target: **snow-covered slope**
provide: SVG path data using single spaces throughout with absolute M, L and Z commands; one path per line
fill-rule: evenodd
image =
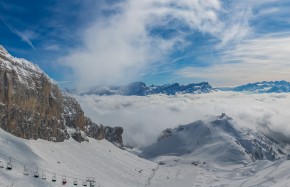
M 82 186 L 82 182 L 88 177 L 94 177 L 96 182 L 95 186 L 108 187 L 147 187 L 151 186 L 158 187 L 167 187 L 226 186 L 240 186 L 244 187 L 251 186 L 273 186 L 282 187 L 289 186 L 290 180 L 289 175 L 290 165 L 290 161 L 282 159 L 274 161 L 260 160 L 243 165 L 230 165 L 222 162 L 218 165 L 215 165 L 216 160 L 209 161 L 211 157 L 215 159 L 217 155 L 225 155 L 229 153 L 222 149 L 217 150 L 213 153 L 207 152 L 202 153 L 203 157 L 199 155 L 187 154 L 190 159 L 186 159 L 186 154 L 174 155 L 158 154 L 159 158 L 160 164 L 149 161 L 139 157 L 117 147 L 105 140 L 99 141 L 91 138 L 89 142 L 78 143 L 72 139 L 58 143 L 50 142 L 43 140 L 25 140 L 11 135 L 0 129 L 0 160 L 3 164 L 5 168 L 0 168 L 0 186 L 27 187 L 37 187 L 74 186 L 73 183 L 77 178 L 78 186 Z M 9 157 L 12 158 L 12 170 L 6 170 L 6 165 L 9 161 Z M 39 178 L 33 177 L 34 173 L 38 168 Z M 67 182 L 64 186 L 62 183 L 62 179 L 65 175 Z M 25 165 L 29 175 L 23 175 Z M 160 142 L 164 141 L 168 138 L 175 136 L 174 129 L 172 136 L 160 140 Z M 198 138 L 205 139 L 202 135 L 207 134 L 205 130 Z M 57 181 L 52 183 L 52 177 L 56 175 Z M 46 179 L 42 179 L 42 172 L 44 172 Z M 224 144 L 231 143 L 225 141 Z
M 65 176 L 67 180 L 67 186 L 73 186 L 73 179 L 77 178 L 80 187 L 83 180 L 89 177 L 94 177 L 97 185 L 108 187 L 112 187 L 121 186 L 125 187 L 132 186 L 144 186 L 152 171 L 158 164 L 145 160 L 126 151 L 122 150 L 105 140 L 98 141 L 90 138 L 90 142 L 77 143 L 76 141 L 71 139 L 61 143 L 55 143 L 42 140 L 25 140 L 11 135 L 0 129 L 0 160 L 5 166 L 11 156 L 13 169 L 9 170 L 0 167 L 0 186 L 7 186 L 13 184 L 14 187 L 31 187 L 62 186 L 62 177 Z M 40 174 L 40 178 L 34 178 L 33 175 L 37 168 Z M 23 174 L 24 168 L 24 164 L 28 170 L 29 176 Z M 55 173 L 58 181 L 52 183 L 52 178 Z M 41 179 L 43 170 L 46 176 L 46 180 Z
M 158 142 L 143 149 L 142 157 L 143 157 L 155 160 L 165 156 L 181 157 L 190 162 L 197 160 L 201 162 L 208 162 L 221 165 L 228 164 L 247 164 L 257 160 L 276 160 L 285 157 L 285 153 L 273 142 L 261 134 L 246 128 L 242 128 L 230 117 L 223 113 L 223 114 L 217 117 L 211 117 L 206 121 L 199 121 L 186 125 L 181 125 L 174 129 L 166 129 L 159 138 Z

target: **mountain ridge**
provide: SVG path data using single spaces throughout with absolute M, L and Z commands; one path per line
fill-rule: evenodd
M 106 87 L 102 86 L 93 88 L 86 91 L 77 92 L 76 90 L 65 89 L 66 92 L 71 93 L 75 93 L 81 95 L 113 95 L 134 96 L 144 96 L 158 94 L 163 94 L 170 95 L 192 93 L 190 94 L 209 93 L 215 90 L 211 86 L 208 82 L 195 83 L 191 83 L 186 85 L 182 85 L 178 83 L 167 84 L 159 86 L 153 85 L 147 86 L 144 82 L 138 81 L 139 82 L 134 82 L 124 86 L 108 86 Z
M 152 85 L 148 86 L 142 81 L 133 82 L 129 84 L 122 86 L 99 86 L 83 91 L 78 91 L 77 89 L 73 89 L 65 88 L 63 92 L 80 95 L 91 95 L 108 96 L 112 95 L 133 96 L 144 96 L 158 94 L 172 95 L 179 94 L 193 94 L 210 93 L 216 91 L 230 91 L 250 93 L 260 93 L 258 94 L 267 93 L 290 93 L 290 82 L 283 80 L 280 81 L 266 81 L 250 83 L 234 87 L 212 87 L 208 82 L 192 83 L 187 84 L 183 85 L 178 83 L 169 83 L 162 85 Z
M 280 80 L 282 81 L 265 81 L 259 82 L 249 83 L 242 85 L 234 87 L 226 88 L 218 88 L 218 90 L 225 91 L 233 91 L 238 92 L 255 93 L 289 93 L 290 91 L 290 83 L 284 80 Z
M 257 160 L 268 160 L 273 161 L 282 158 L 286 158 L 286 153 L 274 142 L 262 134 L 247 128 L 241 127 L 230 117 L 223 113 L 219 116 L 210 117 L 208 120 L 199 120 L 186 125 L 181 125 L 175 128 L 164 130 L 159 137 L 157 142 L 142 149 L 141 156 L 148 159 L 155 160 L 161 157 L 167 156 L 168 157 L 180 157 L 190 161 L 192 158 L 208 162 L 214 162 L 218 164 L 224 163 L 245 164 L 251 163 Z

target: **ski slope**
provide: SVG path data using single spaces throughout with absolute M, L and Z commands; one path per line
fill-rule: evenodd
M 38 186 L 63 186 L 61 182 L 62 176 L 66 176 L 67 182 L 67 186 L 72 186 L 73 178 L 78 178 L 78 186 L 81 186 L 82 179 L 89 177 L 94 177 L 97 185 L 107 187 L 124 186 L 143 186 L 152 172 L 151 168 L 155 168 L 157 164 L 143 159 L 126 151 L 122 150 L 105 140 L 98 141 L 90 138 L 89 142 L 79 143 L 71 139 L 62 143 L 56 143 L 40 140 L 26 140 L 15 137 L 0 129 L 0 159 L 6 167 L 8 160 L 8 156 L 12 158 L 13 169 L 10 171 L 0 167 L 0 187 L 10 185 L 19 187 Z M 45 181 L 41 177 L 36 179 L 32 176 L 37 168 L 41 175 L 43 170 L 47 178 Z M 23 176 L 24 164 L 29 172 L 29 176 Z M 52 183 L 51 178 L 56 172 L 57 181 Z
M 75 178 L 78 182 L 78 186 L 82 186 L 82 181 L 89 177 L 94 177 L 96 182 L 95 186 L 108 187 L 168 187 L 227 186 L 239 186 L 243 187 L 252 186 L 271 186 L 284 187 L 290 186 L 290 161 L 286 160 L 282 158 L 275 161 L 262 160 L 243 164 L 238 163 L 226 164 L 214 164 L 214 161 L 203 162 L 202 157 L 191 154 L 187 155 L 160 155 L 151 161 L 139 157 L 125 150 L 120 149 L 104 139 L 100 141 L 92 139 L 87 142 L 79 143 L 71 139 L 61 143 L 55 143 L 42 140 L 24 140 L 11 135 L 0 129 L 0 159 L 4 164 L 5 167 L 11 156 L 13 168 L 11 171 L 4 168 L 0 168 L 0 186 L 27 187 L 37 187 L 72 186 Z M 40 178 L 34 178 L 32 174 L 38 169 L 40 174 Z M 29 176 L 23 174 L 24 164 L 28 170 Z M 67 184 L 62 185 L 62 176 L 66 176 Z M 55 182 L 50 181 L 55 173 L 58 180 Z M 46 176 L 45 180 L 42 179 L 42 170 Z M 211 157 L 208 153 L 204 151 L 204 156 Z

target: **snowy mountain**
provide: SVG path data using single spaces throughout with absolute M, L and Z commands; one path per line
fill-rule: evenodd
M 169 84 L 158 86 L 153 85 L 149 86 L 142 82 L 136 82 L 123 86 L 116 86 L 98 87 L 85 91 L 78 91 L 75 89 L 70 89 L 66 88 L 64 92 L 82 95 L 112 95 L 135 96 L 142 96 L 158 94 L 172 95 L 179 94 L 188 94 L 188 93 L 192 94 L 209 93 L 217 90 L 226 91 L 246 92 L 251 93 L 281 93 L 290 92 L 290 83 L 282 80 L 283 81 L 267 81 L 252 83 L 248 83 L 248 84 L 235 87 L 225 87 L 213 88 L 209 83 L 205 82 L 197 83 L 193 83 L 186 85 L 181 85 L 177 83 Z
M 139 96 L 143 96 L 157 94 L 164 94 L 168 95 L 183 94 L 190 93 L 194 94 L 199 93 L 208 93 L 213 91 L 212 87 L 206 82 L 199 83 L 195 84 L 181 85 L 177 83 L 163 85 L 161 86 L 150 85 L 152 86 L 146 86 L 146 84 L 142 82 L 135 82 L 124 86 L 118 86 L 100 87 L 96 87 L 87 91 L 79 93 L 81 95 L 117 95 L 130 96 L 134 95 Z M 72 92 L 75 90 L 71 90 L 67 89 L 66 91 L 68 92 Z
M 122 139 L 123 127 L 107 127 L 93 123 L 84 113 L 79 103 L 71 95 L 63 94 L 50 78 L 37 66 L 23 59 L 14 58 L 0 45 L 0 172 L 0 186 L 26 187 L 83 186 L 88 185 L 94 180 L 94 186 L 105 187 L 144 187 L 155 186 L 162 187 L 231 186 L 289 186 L 290 180 L 289 176 L 290 164 L 288 153 L 271 140 L 262 134 L 249 129 L 240 127 L 234 120 L 225 114 L 198 121 L 163 131 L 157 142 L 140 150 L 125 148 L 121 149 L 115 145 L 122 146 Z M 207 83 L 184 85 L 174 84 L 159 86 L 147 86 L 140 82 L 123 87 L 111 87 L 107 89 L 108 95 L 137 95 L 189 93 L 207 93 L 212 91 L 211 86 Z M 174 106 L 179 105 L 170 101 L 170 95 L 166 101 Z M 105 105 L 115 108 L 110 101 Z M 121 106 L 129 107 L 131 103 L 126 103 Z M 123 96 L 114 96 L 124 100 Z M 142 120 L 149 124 L 151 120 Z M 127 114 L 121 117 L 128 118 Z M 159 110 L 153 114 L 159 114 Z M 162 97 L 166 95 L 155 95 Z M 170 111 L 179 111 L 175 109 Z M 198 104 L 194 102 L 190 104 Z
M 155 160 L 159 157 L 167 156 L 168 157 L 181 157 L 190 162 L 196 161 L 201 162 L 212 163 L 221 165 L 228 164 L 248 164 L 258 160 L 268 160 L 272 161 L 287 157 L 280 147 L 262 134 L 249 129 L 240 127 L 232 118 L 223 113 L 223 114 L 217 117 L 212 117 L 205 121 L 197 121 L 187 125 L 180 125 L 179 127 L 172 129 L 167 129 L 163 131 L 158 140 L 158 142 L 143 149 L 142 157 Z
M 122 145 L 122 137 L 123 129 L 120 127 L 113 128 L 95 124 L 85 115 L 77 101 L 69 95 L 64 95 L 55 83 L 36 65 L 24 59 L 14 57 L 5 50 L 3 46 L 0 46 L 0 127 L 6 131 L 16 136 L 27 139 L 41 139 L 59 142 L 63 141 L 72 137 L 79 142 L 87 140 L 87 136 L 98 139 L 106 138 L 117 145 Z
M 284 159 L 284 155 L 277 145 L 273 143 L 260 134 L 247 129 L 238 128 L 232 119 L 225 115 L 223 115 L 204 121 L 199 121 L 173 129 L 167 129 L 157 143 L 143 150 L 143 156 L 153 161 L 146 160 L 124 150 L 118 148 L 106 140 L 97 140 L 89 138 L 88 142 L 78 143 L 72 139 L 56 143 L 43 140 L 25 140 L 14 136 L 0 129 L 0 186 L 6 186 L 21 187 L 25 186 L 36 187 L 78 186 L 89 185 L 89 181 L 95 181 L 94 186 L 105 187 L 142 187 L 146 186 L 173 187 L 181 186 L 185 187 L 210 186 L 275 186 L 280 187 L 287 186 L 290 181 L 289 175 L 290 161 Z M 8 163 L 12 164 L 12 170 L 6 169 Z M 63 179 L 67 180 L 65 185 Z
M 240 92 L 261 93 L 279 93 L 290 92 L 290 83 L 285 81 L 272 81 L 266 82 L 268 81 L 262 81 L 264 82 L 251 83 L 244 85 L 242 85 L 228 90 L 230 90 Z

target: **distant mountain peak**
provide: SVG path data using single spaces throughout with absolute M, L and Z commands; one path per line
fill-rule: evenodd
M 0 52 L 4 54 L 8 54 L 8 52 L 1 44 L 0 46 Z
M 81 92 L 81 95 L 118 95 L 131 96 L 135 95 L 138 96 L 142 96 L 158 94 L 172 95 L 179 94 L 187 94 L 208 93 L 214 91 L 214 90 L 211 85 L 207 82 L 195 83 L 191 83 L 186 85 L 182 85 L 178 83 L 170 83 L 159 86 L 155 85 L 147 86 L 144 82 L 138 81 L 139 82 L 134 82 L 124 86 L 116 86 L 100 87 L 96 87 L 87 91 L 83 92 Z
M 281 81 L 264 81 L 252 83 L 250 83 L 232 88 L 225 88 L 227 89 L 221 88 L 221 90 L 228 91 L 244 92 L 249 93 L 286 93 L 290 92 L 290 83 L 284 80 L 279 80 Z
M 219 117 L 218 115 L 218 119 L 222 119 L 231 120 L 233 119 L 225 113 L 222 113 Z

